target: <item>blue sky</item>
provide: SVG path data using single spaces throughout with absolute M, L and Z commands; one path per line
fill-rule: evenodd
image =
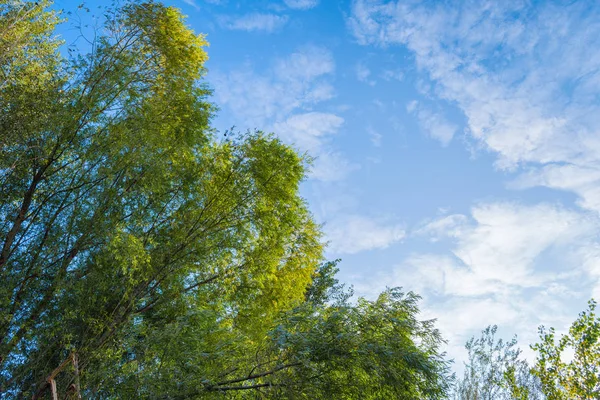
M 358 294 L 373 297 L 387 286 L 400 286 L 423 295 L 423 317 L 438 318 L 438 325 L 449 342 L 448 351 L 458 361 L 464 359 L 463 342 L 489 324 L 498 324 L 505 335 L 517 334 L 523 347 L 536 340 L 536 329 L 541 323 L 563 331 L 592 296 L 600 299 L 600 118 L 600 6 L 591 1 L 465 1 L 461 2 L 359 0 L 338 2 L 319 0 L 237 1 L 231 0 L 167 0 L 187 14 L 191 28 L 206 34 L 210 43 L 207 80 L 214 89 L 214 101 L 220 108 L 216 128 L 256 128 L 277 133 L 282 139 L 317 158 L 302 192 L 329 239 L 328 259 L 342 258 L 340 279 L 354 286 Z

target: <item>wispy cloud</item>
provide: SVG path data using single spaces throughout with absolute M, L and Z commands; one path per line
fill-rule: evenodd
M 369 126 L 367 128 L 367 132 L 370 138 L 372 144 L 376 147 L 380 147 L 382 142 L 383 135 L 376 131 L 373 127 Z
M 325 231 L 330 242 L 329 251 L 335 254 L 352 254 L 368 250 L 379 249 L 383 249 L 402 240 L 405 236 L 405 230 L 402 224 L 392 222 L 386 219 L 369 217 L 362 215 L 351 215 L 343 215 L 333 220 L 325 226 Z
M 463 215 L 451 215 L 433 221 L 416 231 L 416 234 L 424 234 L 436 238 L 446 236 L 456 241 L 456 246 L 453 250 L 454 256 L 480 281 L 498 282 L 503 284 L 526 287 L 539 285 L 548 279 L 552 279 L 552 275 L 535 269 L 537 259 L 541 254 L 554 248 L 577 244 L 589 246 L 600 227 L 599 222 L 596 218 L 591 218 L 589 214 L 568 210 L 558 206 L 544 203 L 533 206 L 529 206 L 507 202 L 481 204 L 473 208 L 470 217 Z M 467 289 L 462 295 L 469 294 Z
M 524 344 L 535 340 L 536 327 L 541 324 L 562 327 L 572 318 L 571 304 L 578 301 L 585 305 L 590 288 L 596 293 L 600 293 L 600 248 L 595 241 L 600 229 L 600 219 L 589 213 L 572 210 L 553 204 L 528 205 L 508 202 L 493 202 L 476 205 L 468 215 L 458 214 L 449 215 L 425 222 L 407 234 L 410 241 L 422 237 L 449 242 L 450 252 L 432 252 L 414 253 L 392 268 L 375 272 L 354 286 L 359 294 L 373 295 L 386 286 L 402 286 L 425 296 L 424 311 L 429 317 L 438 319 L 438 325 L 450 341 L 449 353 L 453 356 L 461 356 L 464 343 L 472 335 L 489 324 L 503 325 L 510 334 L 519 333 Z
M 328 135 L 335 134 L 344 123 L 344 119 L 334 114 L 318 112 L 306 112 L 308 113 L 296 114 L 291 116 L 284 121 L 276 122 L 273 126 L 273 130 L 280 136 L 284 137 L 289 142 L 293 143 L 299 148 L 312 153 L 316 153 L 320 152 Z
M 356 65 L 355 70 L 356 78 L 360 81 L 368 84 L 372 86 L 376 85 L 376 81 L 368 78 L 371 76 L 371 71 L 364 63 L 360 62 Z
M 519 189 L 524 189 L 536 186 L 543 186 L 559 190 L 569 191 L 577 193 L 579 197 L 577 204 L 583 208 L 593 210 L 600 212 L 600 162 L 595 162 L 583 163 L 579 160 L 580 165 L 570 163 L 568 164 L 560 163 L 547 165 L 539 167 L 532 167 L 508 184 L 508 188 Z
M 334 97 L 334 89 L 329 80 L 335 70 L 335 63 L 331 54 L 326 48 L 315 46 L 304 46 L 286 57 L 276 60 L 271 67 L 262 73 L 257 73 L 250 64 L 226 74 L 214 74 L 215 93 L 220 103 L 226 106 L 236 117 L 240 118 L 248 125 L 275 132 L 284 140 L 302 151 L 307 151 L 316 159 L 311 171 L 311 177 L 318 180 L 329 181 L 341 180 L 358 166 L 348 160 L 330 143 L 330 139 L 343 125 L 344 119 L 338 115 L 330 112 L 318 112 L 313 109 L 321 103 Z
M 384 80 L 389 81 L 396 80 L 401 81 L 404 79 L 404 75 L 403 71 L 398 69 L 394 70 L 387 69 L 382 72 L 381 76 Z
M 284 2 L 289 8 L 296 9 L 305 10 L 310 9 L 315 7 L 319 4 L 319 0 L 284 0 Z
M 280 29 L 288 22 L 288 17 L 284 15 L 267 14 L 259 13 L 254 13 L 236 17 L 230 16 L 223 16 L 218 19 L 221 26 L 227 29 L 234 30 L 241 30 L 250 32 L 259 31 L 270 33 Z
M 377 286 L 377 282 L 385 281 L 413 288 L 429 299 L 425 308 L 431 317 L 435 317 L 451 344 L 450 354 L 461 355 L 464 341 L 488 323 L 505 324 L 511 333 L 519 333 L 522 343 L 532 343 L 538 324 L 563 327 L 573 318 L 573 309 L 581 309 L 590 295 L 600 296 L 600 247 L 598 243 L 600 202 L 600 119 L 600 44 L 596 39 L 600 34 L 600 7 L 586 3 L 508 2 L 422 3 L 416 2 L 355 0 L 348 25 L 358 43 L 385 46 L 401 45 L 413 53 L 429 100 L 457 107 L 465 116 L 467 133 L 478 146 L 495 154 L 497 168 L 515 171 L 518 177 L 509 184 L 511 188 L 519 189 L 540 186 L 576 193 L 579 197 L 578 205 L 585 210 L 570 209 L 554 204 L 527 205 L 501 202 L 479 204 L 467 215 L 450 215 L 427 223 L 414 231 L 415 236 L 423 235 L 435 242 L 444 241 L 450 245 L 451 253 L 417 253 L 365 286 Z M 419 103 L 408 107 L 421 121 Z
M 456 125 L 450 122 L 442 115 L 424 107 L 416 101 L 412 101 L 407 106 L 407 111 L 416 116 L 419 122 L 419 125 L 424 132 L 429 136 L 439 141 L 443 146 L 447 146 L 451 141 L 455 134 L 458 128 Z
M 311 81 L 316 78 L 333 73 L 335 69 L 335 63 L 332 55 L 330 51 L 324 47 L 308 45 L 299 49 L 286 58 L 282 58 L 277 61 L 274 68 L 274 73 L 279 80 L 290 82 L 301 80 Z
M 309 172 L 311 178 L 327 182 L 343 180 L 349 173 L 359 168 L 356 164 L 349 162 L 340 152 L 333 150 L 329 139 L 338 132 L 343 125 L 344 119 L 332 113 L 312 112 L 295 114 L 284 120 L 273 124 L 272 129 L 280 137 L 302 151 L 306 151 L 315 158 Z
M 352 172 L 361 168 L 359 164 L 349 161 L 343 153 L 329 148 L 324 148 L 323 150 L 315 154 L 315 160 L 309 174 L 311 178 L 325 182 L 331 182 L 342 181 L 348 177 Z
M 470 220 L 468 216 L 460 214 L 455 214 L 451 215 L 445 216 L 427 222 L 421 227 L 414 230 L 413 235 L 424 236 L 429 237 L 432 242 L 436 242 L 445 237 L 459 237 L 466 227 L 468 227 Z
M 195 0 L 183 0 L 184 3 L 196 9 L 197 11 L 201 9 Z
M 254 67 L 249 64 L 225 74 L 221 73 L 213 73 L 213 83 L 215 87 L 215 94 L 220 103 L 226 106 L 237 116 L 242 118 L 249 124 L 253 126 L 262 126 L 283 121 L 291 116 L 294 111 L 303 110 L 309 110 L 320 102 L 334 97 L 334 90 L 329 79 L 335 68 L 333 58 L 330 52 L 323 47 L 308 46 L 299 49 L 287 57 L 275 61 L 271 67 L 261 73 L 255 72 Z
M 348 24 L 358 43 L 387 46 L 402 45 L 413 53 L 418 67 L 429 77 L 440 100 L 455 104 L 465 115 L 470 136 L 484 148 L 497 154 L 497 167 L 505 169 L 527 168 L 527 178 L 520 181 L 521 187 L 537 185 L 572 191 L 581 197 L 580 206 L 600 212 L 600 191 L 592 188 L 600 186 L 600 138 L 600 98 L 596 95 L 600 90 L 600 43 L 596 39 L 600 34 L 600 5 L 581 2 L 555 4 L 546 2 L 474 2 L 437 4 L 415 2 L 355 0 Z M 574 174 L 578 177 L 575 184 L 571 179 Z

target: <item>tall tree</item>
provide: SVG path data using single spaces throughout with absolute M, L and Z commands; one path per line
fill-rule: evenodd
M 333 278 L 334 264 L 322 264 L 320 233 L 297 189 L 305 174 L 307 160 L 273 136 L 258 132 L 219 138 L 209 124 L 215 108 L 206 100 L 210 92 L 202 81 L 206 57 L 204 37 L 192 33 L 177 9 L 154 2 L 129 2 L 106 13 L 104 26 L 85 53 L 71 48 L 65 58 L 53 33 L 60 16 L 48 9 L 49 2 L 0 1 L 0 191 L 0 398 L 43 398 L 49 394 L 47 378 L 58 365 L 67 365 L 55 379 L 62 394 L 78 378 L 85 398 L 187 398 L 267 396 L 273 398 L 441 398 L 446 390 L 447 363 L 439 351 L 441 339 L 431 322 L 417 320 L 417 296 L 388 290 L 378 300 L 353 303 Z M 79 375 L 65 360 L 76 354 Z
M 259 132 L 225 141 L 216 141 L 209 124 L 213 107 L 205 100 L 209 92 L 201 82 L 206 42 L 186 27 L 178 10 L 155 3 L 130 3 L 106 16 L 106 34 L 97 38 L 90 52 L 61 60 L 57 42 L 50 39 L 56 15 L 34 2 L 3 3 L 0 33 L 12 52 L 2 58 L 5 81 L 0 93 L 1 120 L 0 180 L 3 195 L 0 199 L 0 310 L 0 354 L 3 390 L 37 391 L 46 374 L 73 350 L 78 351 L 83 369 L 98 359 L 105 361 L 121 343 L 125 328 L 143 315 L 166 323 L 194 304 L 216 302 L 241 326 L 258 329 L 278 310 L 299 302 L 322 255 L 318 231 L 297 191 L 304 174 L 304 160 L 280 141 Z

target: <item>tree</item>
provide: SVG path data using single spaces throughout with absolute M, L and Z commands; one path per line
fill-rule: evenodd
M 571 326 L 568 333 L 560 336 L 557 341 L 555 328 L 546 329 L 543 325 L 539 328 L 540 342 L 530 346 L 537 353 L 534 365 L 530 368 L 525 360 L 519 359 L 521 352 L 516 346 L 516 338 L 507 343 L 495 339 L 496 326 L 485 328 L 480 339 L 472 338 L 466 345 L 469 355 L 469 361 L 466 365 L 464 378 L 458 382 L 455 391 L 456 399 L 536 399 L 559 400 L 575 399 L 582 400 L 595 399 L 600 396 L 600 318 L 595 315 L 596 304 L 595 300 L 590 300 L 588 309 L 580 314 Z
M 309 161 L 275 137 L 258 131 L 218 138 L 210 123 L 215 107 L 207 101 L 210 91 L 203 82 L 206 41 L 187 27 L 179 10 L 154 2 L 130 2 L 106 12 L 104 25 L 85 53 L 69 47 L 69 57 L 61 56 L 61 43 L 52 35 L 61 15 L 49 10 L 49 2 L 0 1 L 0 110 L 0 379 L 0 398 L 44 398 L 48 393 L 47 375 L 75 353 L 79 362 L 81 391 L 86 398 L 188 398 L 231 397 L 311 398 L 342 393 L 345 398 L 439 398 L 445 393 L 447 365 L 439 351 L 441 339 L 431 322 L 417 321 L 417 296 L 390 289 L 375 302 L 360 300 L 355 306 L 333 277 L 335 265 L 322 263 L 321 233 L 297 191 Z M 55 379 L 62 394 L 75 380 L 75 371 L 68 365 Z
M 597 399 L 600 395 L 600 318 L 595 315 L 596 303 L 590 299 L 588 309 L 580 314 L 569 330 L 568 334 L 562 335 L 557 342 L 554 327 L 547 330 L 543 326 L 539 328 L 540 342 L 531 347 L 538 353 L 535 365 L 532 371 L 541 381 L 543 388 L 548 400 L 569 399 Z M 569 357 L 569 349 L 572 354 L 572 358 L 568 363 L 565 358 Z
M 541 392 L 539 382 L 530 372 L 530 368 L 527 362 L 520 358 L 522 352 L 517 346 L 516 336 L 509 343 L 496 338 L 497 326 L 493 325 L 486 328 L 478 339 L 472 338 L 465 345 L 468 352 L 468 361 L 465 365 L 464 377 L 457 381 L 454 398 L 464 400 L 491 400 L 495 399 L 520 400 L 540 399 L 544 398 Z
M 305 160 L 277 139 L 259 132 L 217 142 L 208 124 L 214 107 L 205 100 L 209 92 L 202 82 L 205 40 L 188 30 L 177 10 L 154 3 L 130 3 L 106 16 L 106 34 L 96 39 L 91 53 L 61 60 L 57 42 L 49 39 L 57 15 L 33 3 L 12 2 L 2 5 L 2 30 L 6 42 L 33 44 L 16 48 L 2 60 L 6 80 L 0 94 L 1 128 L 0 275 L 3 283 L 0 295 L 0 352 L 3 392 L 35 393 L 50 370 L 75 350 L 80 356 L 82 369 L 90 371 L 96 360 L 109 361 L 121 344 L 128 326 L 142 318 L 161 326 L 195 304 L 207 304 L 227 311 L 235 323 L 253 332 L 278 310 L 300 302 L 322 254 L 318 231 L 297 191 L 305 170 Z M 12 31 L 15 24 L 23 31 Z

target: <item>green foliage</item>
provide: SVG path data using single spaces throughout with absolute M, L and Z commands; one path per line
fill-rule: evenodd
M 496 338 L 497 326 L 488 326 L 482 333 L 480 339 L 471 338 L 465 346 L 468 352 L 468 361 L 465 365 L 464 377 L 457 381 L 454 394 L 455 399 L 468 400 L 491 400 L 495 399 L 518 400 L 543 399 L 538 380 L 532 376 L 527 362 L 521 358 L 521 351 L 517 346 L 516 337 L 508 342 Z
M 537 352 L 534 366 L 530 368 L 525 360 L 519 359 L 521 352 L 517 347 L 515 339 L 507 343 L 495 339 L 496 327 L 489 327 L 484 331 L 480 339 L 471 339 L 466 346 L 469 352 L 469 359 L 464 376 L 455 389 L 455 399 L 511 399 L 522 400 L 537 399 L 558 400 L 577 399 L 581 400 L 596 399 L 600 397 L 600 318 L 595 315 L 596 304 L 595 300 L 590 300 L 588 309 L 580 314 L 569 330 L 568 334 L 562 335 L 557 339 L 554 327 L 547 330 L 543 326 L 539 328 L 540 342 L 530 347 Z
M 532 371 L 541 381 L 548 400 L 569 399 L 597 399 L 600 395 L 600 318 L 595 315 L 596 304 L 595 300 L 590 300 L 588 309 L 580 314 L 569 330 L 568 334 L 562 335 L 557 341 L 555 330 L 551 327 L 548 331 L 542 326 L 539 331 L 541 341 L 531 347 L 538 352 L 535 366 Z M 568 363 L 565 359 L 569 357 L 572 351 L 572 358 Z
M 0 89 L 7 90 L 12 86 L 11 95 L 17 88 L 29 92 L 43 89 L 44 85 L 48 84 L 56 77 L 54 73 L 58 65 L 56 58 L 56 50 L 60 42 L 52 37 L 53 30 L 59 21 L 56 13 L 45 10 L 51 3 L 47 0 L 32 2 L 19 2 L 4 0 L 0 2 L 0 47 L 2 51 L 0 55 L 0 63 L 2 67 L 0 71 Z M 22 98 L 28 97 L 32 93 L 24 93 Z
M 290 399 L 334 398 L 343 399 L 433 399 L 446 398 L 449 380 L 449 363 L 444 360 L 439 347 L 444 343 L 431 321 L 421 321 L 417 319 L 418 310 L 417 306 L 418 296 L 412 293 L 404 293 L 397 289 L 390 289 L 383 293 L 374 301 L 359 299 L 355 306 L 340 296 L 338 301 L 326 307 L 297 309 L 285 316 L 271 335 L 278 348 L 278 353 L 287 355 L 279 364 L 289 365 L 294 362 L 300 364 L 283 376 L 269 381 L 282 386 L 275 386 L 273 398 Z
M 153 2 L 129 2 L 109 12 L 88 53 L 73 53 L 64 59 L 52 34 L 59 17 L 48 9 L 49 2 L 1 1 L 0 12 L 0 180 L 0 398 L 43 398 L 48 395 L 47 376 L 72 353 L 77 353 L 84 398 L 324 398 L 442 398 L 447 389 L 448 365 L 439 350 L 442 341 L 432 321 L 418 321 L 417 296 L 389 289 L 375 301 L 349 302 L 351 295 L 335 279 L 335 263 L 322 263 L 321 234 L 298 191 L 308 161 L 272 135 L 257 131 L 220 140 L 209 124 L 215 107 L 206 100 L 210 93 L 203 81 L 206 39 L 190 31 L 178 10 Z M 61 394 L 75 379 L 71 365 L 56 377 Z
M 439 350 L 442 340 L 430 321 L 417 321 L 417 296 L 411 293 L 405 294 L 396 289 L 386 291 L 375 301 L 360 299 L 356 305 L 349 302 L 350 292 L 344 292 L 340 286 L 329 285 L 329 299 L 338 299 L 326 305 L 309 301 L 280 314 L 269 332 L 259 340 L 243 335 L 228 323 L 218 324 L 220 312 L 196 311 L 174 321 L 168 329 L 140 332 L 133 340 L 139 347 L 131 354 L 150 353 L 160 361 L 141 365 L 131 360 L 128 370 L 121 368 L 112 382 L 104 382 L 101 397 L 156 398 L 190 399 L 197 398 L 215 398 L 248 399 L 252 398 L 297 399 L 333 398 L 340 399 L 445 399 L 449 383 L 448 363 Z M 325 264 L 322 269 L 329 270 L 333 264 Z
M 278 310 L 298 304 L 321 258 L 320 234 L 297 191 L 304 174 L 304 160 L 277 139 L 257 131 L 226 142 L 216 141 L 208 125 L 213 107 L 205 100 L 209 92 L 198 80 L 203 72 L 205 39 L 190 32 L 178 11 L 155 3 L 130 3 L 108 16 L 105 35 L 98 38 L 92 53 L 62 61 L 49 35 L 56 20 L 55 15 L 29 3 L 12 2 L 4 5 L 2 25 L 20 24 L 24 33 L 9 31 L 4 41 L 44 43 L 48 46 L 26 46 L 3 60 L 2 70 L 9 74 L 0 97 L 3 109 L 0 178 L 3 196 L 0 200 L 0 273 L 3 283 L 0 295 L 0 353 L 3 391 L 20 391 L 31 396 L 49 373 L 73 349 L 81 356 L 84 381 L 95 384 L 105 377 L 93 375 L 97 364 L 123 358 L 120 349 L 133 326 L 159 330 L 200 305 L 226 313 L 231 323 L 259 337 Z M 45 74 L 30 73 L 48 80 L 33 86 L 20 71 L 35 68 L 47 70 Z M 18 90 L 19 85 L 31 86 L 29 91 Z

